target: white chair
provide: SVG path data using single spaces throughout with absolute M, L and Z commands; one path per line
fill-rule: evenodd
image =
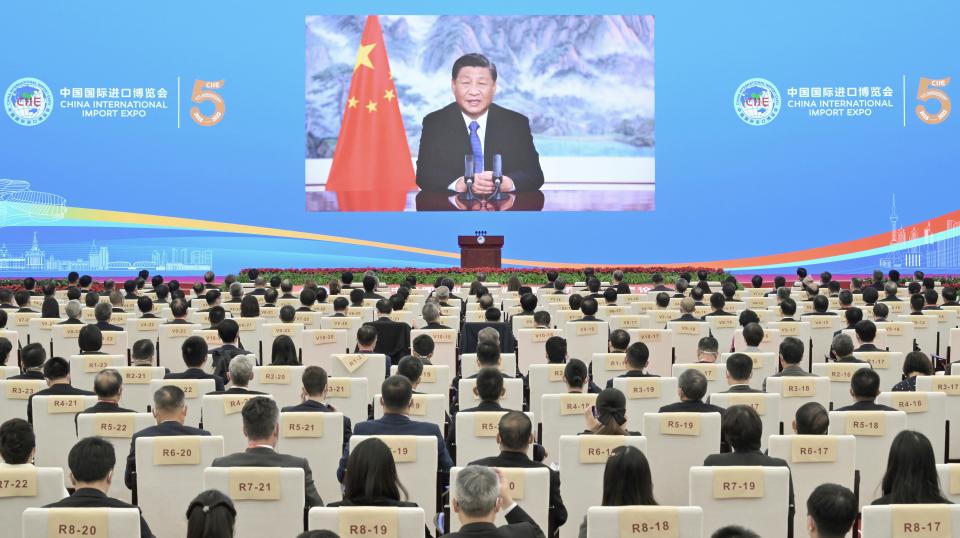
M 913 535 L 917 536 L 942 537 L 954 536 L 960 528 L 960 506 L 939 504 L 935 505 L 911 504 L 907 505 L 889 505 L 865 506 L 862 511 L 861 532 L 862 536 L 872 538 L 899 538 Z M 915 529 L 916 533 L 912 534 L 905 528 Z
M 670 462 L 670 465 L 655 465 L 651 467 L 652 478 L 658 502 L 668 505 L 685 505 L 688 501 L 688 469 L 693 466 L 701 465 L 707 456 L 720 451 L 721 436 L 720 413 L 649 413 L 644 416 L 644 436 L 647 440 L 647 449 L 645 453 L 649 461 L 658 462 Z
M 671 532 L 676 529 L 675 534 L 664 534 L 681 538 L 702 538 L 703 510 L 699 507 L 677 506 L 629 506 L 615 507 L 593 506 L 587 510 L 587 538 L 605 538 L 625 535 L 621 529 L 636 529 L 641 533 L 645 527 L 654 532 Z M 625 526 L 624 521 L 631 522 Z
M 916 345 L 925 353 L 929 355 L 936 353 L 937 345 L 937 336 L 939 328 L 939 319 L 934 315 L 911 315 L 899 315 L 894 318 L 900 322 L 911 322 L 914 327 L 914 337 Z
M 533 519 L 545 534 L 549 524 L 550 477 L 550 470 L 543 467 L 538 468 L 500 468 L 509 484 L 512 499 Z M 450 499 L 457 499 L 456 478 L 463 467 L 458 466 L 450 469 Z M 450 532 L 460 531 L 462 524 L 459 517 L 451 511 L 450 526 Z M 494 525 L 502 526 L 507 524 L 503 511 L 498 511 Z
M 11 314 L 8 312 L 8 322 L 6 326 L 7 330 L 17 333 L 19 342 L 23 344 L 28 343 L 30 320 L 34 318 L 39 318 L 41 314 L 38 312 L 15 312 Z
M 854 352 L 854 357 L 868 362 L 880 377 L 880 386 L 881 390 L 889 390 L 903 379 L 902 369 L 905 356 L 903 352 Z
M 671 321 L 666 324 L 666 328 L 673 332 L 673 339 L 674 355 L 677 360 L 686 362 L 695 360 L 697 354 L 697 348 L 699 340 L 704 337 L 709 336 L 711 325 L 707 322 L 685 322 Z
M 638 329 L 654 329 L 651 316 L 628 313 L 628 314 L 609 316 L 608 321 L 610 325 L 610 331 L 621 329 L 621 330 Z
M 244 451 L 247 447 L 247 440 L 243 432 L 243 424 L 241 412 L 246 401 L 259 396 L 251 394 L 204 394 L 201 399 L 201 404 L 204 429 L 214 435 L 218 435 L 224 438 L 225 453 L 230 454 Z M 272 395 L 265 396 L 272 399 Z
M 303 513 L 305 505 L 305 497 L 304 470 L 299 468 L 259 467 L 209 467 L 203 470 L 203 488 L 208 489 L 217 489 L 227 494 L 233 500 L 237 513 L 237 519 L 244 523 L 235 527 L 235 538 L 261 538 L 265 536 L 295 536 L 303 531 Z
M 856 456 L 856 438 L 848 435 L 775 435 L 769 437 L 769 455 L 786 461 L 791 466 L 795 499 L 794 536 L 798 538 L 804 535 L 807 521 L 806 500 L 816 487 L 824 483 L 837 483 L 855 492 Z
M 358 536 L 350 533 L 350 528 L 360 525 L 374 526 L 385 531 L 380 535 L 402 537 L 422 535 L 426 520 L 424 509 L 419 507 L 317 507 L 311 508 L 308 514 L 308 530 L 332 530 L 342 537 Z
M 116 456 L 116 460 L 113 471 L 114 478 L 107 493 L 111 497 L 119 499 L 125 502 L 131 502 L 131 491 L 127 489 L 122 479 L 126 466 L 126 456 L 130 451 L 130 445 L 133 434 L 156 424 L 153 414 L 145 413 L 83 413 L 77 415 L 77 437 L 81 439 L 86 437 L 97 436 L 104 438 L 113 445 Z
M 658 412 L 661 407 L 677 401 L 677 377 L 633 377 L 631 378 L 614 378 L 612 386 L 625 394 L 627 403 L 626 407 L 627 429 L 631 431 L 643 432 L 643 418 L 645 414 Z
M 457 343 L 457 331 L 453 329 L 412 329 L 410 336 L 411 342 L 420 335 L 426 335 L 431 337 L 435 345 L 433 355 L 431 358 L 431 364 L 450 366 L 455 372 L 456 365 Z
M 629 368 L 626 361 L 626 353 L 616 353 L 598 352 L 592 354 L 590 362 L 593 382 L 602 389 L 604 388 L 609 380 L 625 373 Z
M 357 331 L 364 321 L 359 317 L 344 317 L 323 317 L 320 321 L 320 328 L 326 330 L 342 330 L 346 331 L 347 339 L 347 352 L 352 351 L 357 346 L 356 335 Z
M 451 368 L 446 365 L 423 365 L 423 372 L 420 383 L 417 388 L 418 391 L 425 394 L 439 394 L 443 396 L 445 404 L 449 409 L 449 397 L 451 382 Z M 393 365 L 390 369 L 391 375 L 396 375 L 399 366 Z
M 887 337 L 887 347 L 888 351 L 899 352 L 906 354 L 913 351 L 913 347 L 915 336 L 915 325 L 909 321 L 896 321 L 876 323 L 878 329 L 885 329 Z M 888 319 L 896 319 L 892 314 Z M 891 305 L 896 303 L 889 302 L 885 304 Z M 908 316 L 911 317 L 919 317 L 917 316 Z
M 124 331 L 102 331 L 102 346 L 100 351 L 106 354 L 128 356 L 128 334 Z
M 477 359 L 477 353 L 465 353 L 461 355 L 461 377 L 469 377 L 478 373 L 480 368 Z M 515 353 L 503 353 L 501 356 L 501 362 L 499 369 L 510 377 L 515 377 L 517 373 Z
M 760 352 L 777 354 L 779 351 L 779 347 L 781 339 L 779 330 L 775 329 L 770 329 L 764 328 L 763 339 L 758 347 Z M 747 345 L 742 334 L 743 330 L 740 328 L 735 330 L 734 343 L 734 348 L 736 351 L 743 352 Z
M 301 404 L 302 377 L 306 366 L 254 366 L 253 371 L 253 377 L 248 385 L 249 390 L 264 392 L 273 396 L 279 407 L 291 406 Z
M 696 363 L 682 364 L 678 363 L 673 365 L 672 370 L 672 377 L 679 377 L 685 371 L 689 369 L 694 369 L 703 373 L 707 380 L 707 391 L 704 397 L 705 402 L 713 393 L 725 391 L 729 388 L 729 384 L 726 379 L 726 369 L 724 364 L 718 363 Z
M 62 536 L 82 536 L 85 529 L 89 535 L 91 530 L 96 529 L 95 533 L 112 538 L 137 538 L 141 537 L 140 524 L 140 511 L 135 508 L 84 508 L 79 510 L 58 508 L 27 508 L 22 515 L 22 534 L 31 538 L 58 538 Z M 72 534 L 58 533 L 57 529 L 65 525 L 75 527 L 79 532 Z
M 704 513 L 703 536 L 709 536 L 720 528 L 736 522 L 749 522 L 749 528 L 761 537 L 788 536 L 790 483 L 790 469 L 786 467 L 711 467 L 695 466 L 689 469 L 689 504 L 702 507 Z
M 673 332 L 668 329 L 629 329 L 630 343 L 643 342 L 650 352 L 647 372 L 664 377 L 672 376 L 673 352 Z
M 780 377 L 768 377 L 766 381 L 766 392 L 781 395 L 780 408 L 780 419 L 782 426 L 783 435 L 793 435 L 792 423 L 799 408 L 810 402 L 816 402 L 823 406 L 825 410 L 830 410 L 830 380 L 825 377 L 803 376 L 784 376 Z
M 20 349 L 18 334 L 16 331 L 9 330 L 5 329 L 0 329 L 0 338 L 5 338 L 10 342 L 12 346 L 12 350 L 16 350 Z M 77 325 L 78 327 L 82 327 L 84 325 Z
M 307 366 L 320 366 L 326 371 L 330 370 L 333 354 L 342 354 L 349 351 L 347 344 L 347 331 L 343 329 L 312 329 L 303 331 L 302 365 Z
M 44 318 L 33 318 L 29 320 L 28 331 L 28 339 L 29 343 L 40 343 L 47 352 L 51 354 L 52 328 L 62 320 L 59 318 Z
M 20 371 L 19 367 L 15 366 L 0 366 L 0 379 L 6 379 L 10 377 L 18 375 Z
M 202 415 L 201 396 L 207 394 L 216 390 L 215 379 L 155 379 L 150 381 L 150 392 L 154 393 L 163 386 L 175 386 L 179 388 L 184 392 L 187 408 L 187 415 L 184 422 L 187 426 L 199 427 L 202 421 Z
M 521 371 L 528 371 L 531 364 L 543 364 L 547 362 L 545 348 L 545 344 L 548 339 L 554 336 L 563 336 L 563 332 L 558 329 L 521 329 L 515 333 L 517 337 L 517 352 L 518 366 Z
M 751 375 L 750 387 L 760 389 L 765 379 L 777 373 L 779 364 L 779 354 L 771 352 L 740 352 L 749 356 L 753 361 L 753 369 Z M 722 353 L 717 363 L 725 365 L 727 360 L 733 353 Z
M 876 329 L 876 335 L 874 339 L 871 343 L 882 350 L 887 350 L 886 331 L 885 329 Z M 841 333 L 849 336 L 854 343 L 855 347 L 859 347 L 862 343 L 857 337 L 855 329 L 843 329 Z
M 361 441 L 371 437 L 379 438 L 390 447 L 393 453 L 399 480 L 407 488 L 410 501 L 414 502 L 425 511 L 432 514 L 436 511 L 436 497 L 438 458 L 437 438 L 433 436 L 405 436 L 377 435 L 373 436 L 353 435 L 350 440 L 349 447 L 351 452 Z
M 159 337 L 159 329 L 160 325 L 164 324 L 164 319 L 158 317 L 156 318 L 127 318 L 125 328 L 128 335 L 128 341 L 131 346 L 136 342 L 143 339 L 149 340 L 155 344 Z
M 825 358 L 829 356 L 829 352 L 832 342 L 834 333 L 842 328 L 842 320 L 840 316 L 834 315 L 804 315 L 801 319 L 805 322 L 809 322 L 810 326 L 810 354 L 813 365 L 825 362 Z
M 559 440 L 562 435 L 575 435 L 586 430 L 586 424 L 584 418 L 585 411 L 589 411 L 595 404 L 597 395 L 588 393 L 573 393 L 571 394 L 548 394 L 541 397 L 542 418 L 541 442 L 547 453 L 544 463 L 548 464 L 558 461 L 559 447 Z
M 522 410 L 523 406 L 523 380 L 516 378 L 504 378 L 504 385 L 505 395 L 498 401 L 503 408 L 513 410 Z M 476 385 L 476 378 L 470 379 L 461 378 L 458 383 L 458 409 L 468 409 L 474 407 L 479 404 L 480 398 L 472 391 Z
M 578 536 L 579 523 L 587 513 L 589 507 L 601 505 L 603 486 L 603 471 L 610 453 L 618 447 L 626 445 L 635 447 L 651 458 L 647 446 L 648 440 L 641 436 L 564 435 L 559 440 L 558 460 L 562 475 L 560 486 L 561 494 L 568 513 L 567 523 L 560 527 L 560 538 L 574 538 Z M 658 502 L 662 502 L 660 492 L 655 486 Z
M 855 371 L 864 368 L 870 368 L 870 363 L 815 363 L 812 365 L 813 373 L 819 376 L 828 378 L 830 381 L 830 409 L 834 409 L 852 404 L 854 400 L 850 393 L 851 380 Z
M 446 404 L 446 400 L 442 395 L 436 394 L 413 394 L 411 407 L 409 409 L 409 417 L 413 420 L 431 423 L 437 425 L 442 435 L 445 429 L 445 421 L 448 407 Z M 383 417 L 383 407 L 379 403 L 382 395 L 378 393 L 373 396 L 374 406 L 374 419 L 378 419 Z
M 94 396 L 34 396 L 32 402 L 34 431 L 36 439 L 35 465 L 42 467 L 59 467 L 63 469 L 65 478 L 70 475 L 67 465 L 67 455 L 77 439 L 77 432 L 74 418 L 76 414 L 95 404 L 98 399 Z
M 305 330 L 320 329 L 320 320 L 324 315 L 317 311 L 298 311 L 295 312 L 294 323 L 298 323 L 303 325 Z
M 223 342 L 219 335 L 219 330 L 204 329 L 202 330 L 195 330 L 192 332 L 192 336 L 198 336 L 204 339 L 209 350 L 222 346 Z
M 272 349 L 274 340 L 279 336 L 284 335 L 291 338 L 298 353 L 298 356 L 303 346 L 303 336 L 304 328 L 303 324 L 297 323 L 264 323 L 261 330 L 262 358 L 262 363 L 265 364 L 272 362 Z
M 947 463 L 946 453 L 947 397 L 943 392 L 921 392 L 881 392 L 876 399 L 876 403 L 888 406 L 905 412 L 907 416 L 907 428 L 920 432 L 927 436 L 932 445 L 938 463 Z
M 75 387 L 85 390 L 92 391 L 95 377 L 99 372 L 105 369 L 114 369 L 123 366 L 127 366 L 127 358 L 125 354 L 123 355 L 78 355 L 69 357 L 71 384 Z
M 371 401 L 369 382 L 366 378 L 328 377 L 328 392 L 327 396 L 328 402 L 350 419 L 353 424 L 367 420 L 368 416 L 368 407 Z
M 461 467 L 483 458 L 496 456 L 501 452 L 496 440 L 499 420 L 507 411 L 484 411 L 480 412 L 468 411 L 457 413 L 455 423 L 457 444 L 456 459 L 455 463 Z M 532 424 L 536 424 L 532 413 L 526 412 Z M 528 449 L 528 456 L 533 457 L 532 444 Z
M 311 469 L 325 469 L 333 462 L 338 461 L 342 454 L 344 442 L 343 435 L 343 425 L 344 415 L 339 412 L 282 412 L 280 416 L 280 432 L 277 450 L 281 453 L 308 459 Z M 319 495 L 327 503 L 341 500 L 342 496 L 341 487 L 334 472 L 314 472 L 314 480 Z
M 780 394 L 770 393 L 715 393 L 711 397 L 712 404 L 725 408 L 735 405 L 747 405 L 753 408 L 760 416 L 762 424 L 761 451 L 766 450 L 769 435 L 780 435 L 781 409 Z
M 593 353 L 606 351 L 608 347 L 609 329 L 608 322 L 574 322 L 568 323 L 565 332 L 569 357 L 585 360 L 591 357 Z
M 532 329 L 536 326 L 533 315 L 511 315 L 510 319 L 512 332 L 516 338 L 518 331 L 524 329 Z
M 706 319 L 710 327 L 710 331 L 713 337 L 717 339 L 721 350 L 729 350 L 729 342 L 732 342 L 737 328 L 739 327 L 738 316 L 734 315 L 730 316 L 717 315 L 707 317 Z
M 948 460 L 960 459 L 960 400 L 955 399 L 960 396 L 960 375 L 937 376 L 917 376 L 916 381 L 916 390 L 924 392 L 941 392 L 947 395 L 946 418 L 950 425 L 949 440 L 949 449 Z
M 186 535 L 186 519 L 178 513 L 171 517 L 171 507 L 178 507 L 203 491 L 203 470 L 211 465 L 214 459 L 224 455 L 223 437 L 218 436 L 163 436 L 159 437 L 139 437 L 136 441 L 136 475 L 138 504 L 156 537 Z
M 163 379 L 165 372 L 164 368 L 160 367 L 121 366 L 116 368 L 123 380 L 122 406 L 140 412 L 148 412 L 153 406 L 153 394 L 150 390 L 150 382 L 155 379 L 159 380 Z
M 907 415 L 901 411 L 884 411 L 852 412 L 830 411 L 829 435 L 856 435 L 856 464 L 860 475 L 859 504 L 861 508 L 882 495 L 880 486 L 882 477 L 886 469 L 889 449 L 894 437 L 907 426 Z
M 193 330 L 198 330 L 203 328 L 198 324 L 172 324 L 168 323 L 159 325 L 159 331 L 157 349 L 158 365 L 167 368 L 173 373 L 181 372 L 186 370 L 186 366 L 183 361 L 182 346 L 185 340 L 192 335 Z
M 30 396 L 39 391 L 47 388 L 47 384 L 45 380 L 20 380 L 2 379 L 0 382 L 0 424 L 8 420 L 14 418 L 27 419 L 27 406 Z
M 4 527 L 4 535 L 13 538 L 19 538 L 23 537 L 21 516 L 26 509 L 53 503 L 65 498 L 68 494 L 64 486 L 64 476 L 61 467 L 41 468 L 30 466 L 17 467 L 11 466 L 0 466 L 0 519 L 8 524 Z
M 766 327 L 770 329 L 775 329 L 779 331 L 781 340 L 788 337 L 793 337 L 799 339 L 804 345 L 804 359 L 800 365 L 809 371 L 809 360 L 811 348 L 811 325 L 808 319 L 803 321 L 785 322 L 769 322 Z
M 956 504 L 960 503 L 960 464 L 956 463 L 948 464 L 937 464 L 937 469 L 941 490 L 947 499 Z
M 934 310 L 924 311 L 929 315 L 934 315 L 937 317 L 938 349 L 937 354 L 943 356 L 948 356 L 948 344 L 950 337 L 950 333 L 951 329 L 956 328 L 958 324 L 958 315 L 960 315 L 960 311 L 948 308 L 943 308 L 940 310 Z
M 362 319 L 364 323 L 374 321 L 375 312 L 373 307 L 367 306 L 362 307 L 349 307 L 345 313 L 347 317 L 354 317 Z
M 530 364 L 528 381 L 529 387 L 529 406 L 530 410 L 539 421 L 542 417 L 541 404 L 541 397 L 545 394 L 563 394 L 567 392 L 567 387 L 563 377 L 565 366 L 564 362 L 554 364 Z
M 238 325 L 238 339 L 241 347 L 246 350 L 255 353 L 258 357 L 262 356 L 260 336 L 265 319 L 262 317 L 250 318 L 252 317 L 241 317 L 237 316 L 233 318 Z

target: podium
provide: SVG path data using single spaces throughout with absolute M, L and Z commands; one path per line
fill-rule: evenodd
M 501 253 L 504 242 L 504 236 L 458 236 L 458 243 L 461 249 L 461 268 L 501 268 Z

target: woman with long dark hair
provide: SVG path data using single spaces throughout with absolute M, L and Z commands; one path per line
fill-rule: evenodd
M 59 304 L 55 298 L 51 296 L 47 296 L 43 301 L 41 309 L 41 318 L 60 318 L 60 313 Z
M 934 375 L 934 368 L 932 362 L 923 352 L 917 351 L 913 351 L 906 355 L 903 365 L 903 370 L 904 380 L 896 384 L 892 389 L 894 391 L 916 391 L 916 381 L 918 376 L 925 375 L 925 376 Z
M 232 500 L 225 494 L 217 490 L 207 490 L 199 494 L 190 504 L 186 511 L 187 525 L 187 538 L 232 538 L 234 534 L 234 528 L 236 516 L 236 510 Z
M 279 335 L 273 342 L 272 346 L 271 365 L 278 365 L 299 366 L 300 362 L 296 347 L 292 339 L 286 335 Z
M 638 435 L 627 430 L 624 426 L 626 422 L 626 399 L 624 394 L 616 388 L 607 388 L 599 393 L 594 407 L 586 411 L 584 415 L 587 423 L 587 429 L 582 433 L 598 435 Z
M 882 496 L 870 503 L 874 505 L 899 504 L 952 504 L 942 493 L 936 467 L 935 455 L 929 439 L 922 433 L 910 430 L 903 430 L 895 437 L 890 448 L 886 470 L 881 484 Z
M 255 318 L 260 316 L 260 306 L 256 296 L 249 294 L 244 296 L 240 304 L 240 316 L 246 318 Z
M 603 485 L 602 506 L 644 506 L 657 505 L 653 492 L 652 476 L 648 460 L 642 451 L 632 446 L 625 445 L 615 449 L 607 461 L 604 472 Z M 587 521 L 585 516 L 579 529 L 579 538 L 587 538 Z

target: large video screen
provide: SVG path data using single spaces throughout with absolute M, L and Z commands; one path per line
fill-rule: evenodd
M 654 209 L 655 166 L 654 65 L 654 17 L 649 15 L 565 16 L 307 16 L 306 20 L 306 189 L 312 211 L 427 211 L 448 210 L 645 211 Z

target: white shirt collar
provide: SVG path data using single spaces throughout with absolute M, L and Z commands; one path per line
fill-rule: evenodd
M 482 144 L 484 139 L 485 129 L 489 109 L 480 116 L 480 117 L 475 120 L 472 119 L 466 114 L 461 111 L 462 116 L 464 121 L 469 135 L 470 126 L 470 122 L 475 121 L 479 124 L 478 135 L 480 138 Z

